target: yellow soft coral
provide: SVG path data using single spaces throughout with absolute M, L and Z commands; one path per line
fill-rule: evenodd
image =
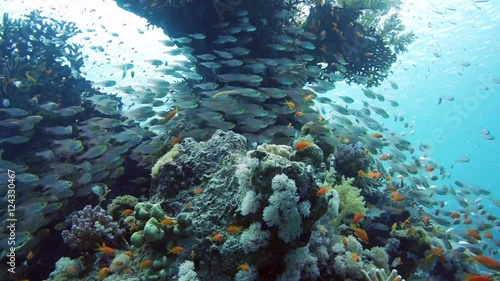
M 151 173 L 153 179 L 157 177 L 163 164 L 171 162 L 179 155 L 179 150 L 180 146 L 179 144 L 175 144 L 170 151 L 169 151 L 163 156 L 157 160 L 157 161 L 153 167 Z
M 340 210 L 339 214 L 332 223 L 334 227 L 338 226 L 347 215 L 352 214 L 358 213 L 362 213 L 366 212 L 364 197 L 360 195 L 360 191 L 357 187 L 352 186 L 353 178 L 349 178 L 347 179 L 343 179 L 342 183 L 333 187 L 338 192 L 340 200 L 339 208 Z

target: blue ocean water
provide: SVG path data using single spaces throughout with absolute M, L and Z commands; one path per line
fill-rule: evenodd
M 390 131 L 409 140 L 416 148 L 415 156 L 429 158 L 443 166 L 449 178 L 438 180 L 432 183 L 438 185 L 445 184 L 459 190 L 455 180 L 490 190 L 492 195 L 468 195 L 467 200 L 472 204 L 484 204 L 488 213 L 500 218 L 499 198 L 500 170 L 500 127 L 498 123 L 500 118 L 500 43 L 498 38 L 500 7 L 498 1 L 416 1 L 405 1 L 401 12 L 404 23 L 416 36 L 416 41 L 408 47 L 408 52 L 400 55 L 388 78 L 374 91 L 398 102 L 400 107 L 390 107 L 385 103 L 373 101 L 373 105 L 382 107 L 390 113 L 390 119 L 379 119 Z M 155 77 L 164 78 L 152 69 L 147 60 L 160 59 L 173 63 L 177 59 L 162 53 L 171 49 L 157 42 L 168 38 L 161 30 L 145 28 L 146 21 L 132 14 L 119 9 L 113 1 L 86 1 L 85 4 L 59 0 L 47 2 L 40 8 L 53 17 L 75 22 L 85 31 L 74 38 L 75 42 L 84 43 L 85 65 L 83 71 L 86 78 L 96 83 L 110 79 L 120 80 L 116 86 L 103 89 L 111 94 L 128 87 L 141 87 Z M 5 1 L 0 4 L 0 9 L 15 17 L 41 5 L 39 1 Z M 328 95 L 348 95 L 359 100 L 350 106 L 361 109 L 360 100 L 366 100 L 359 86 L 340 83 Z M 119 78 L 123 73 L 113 65 L 134 61 L 136 77 Z M 460 208 L 453 196 L 447 195 L 438 198 L 448 203 L 447 208 L 452 211 Z M 500 228 L 496 226 L 492 229 L 493 237 L 500 237 Z M 485 129 L 496 139 L 485 139 Z M 111 32 L 119 33 L 119 41 L 112 38 Z M 127 106 L 134 102 L 122 95 Z M 95 51 L 95 46 L 102 46 L 106 51 Z M 98 32 L 85 32 L 86 28 L 95 28 Z M 394 121 L 394 117 L 402 117 L 405 121 Z M 471 214 L 473 219 L 481 215 Z M 471 160 L 461 162 L 466 157 Z

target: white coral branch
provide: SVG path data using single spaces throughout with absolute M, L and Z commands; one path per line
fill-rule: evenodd
M 385 271 L 384 269 L 372 269 L 368 272 L 362 269 L 362 273 L 366 281 L 405 281 L 401 276 L 397 274 L 397 270 L 393 269 L 391 273 L 388 275 Z

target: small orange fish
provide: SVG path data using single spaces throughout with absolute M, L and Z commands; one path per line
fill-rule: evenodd
M 346 237 L 342 237 L 342 241 L 343 245 L 347 245 L 348 243 L 348 241 Z
M 173 219 L 169 218 L 164 218 L 166 219 L 162 220 L 161 224 L 165 226 L 170 226 L 175 224 L 175 221 Z
M 172 146 L 176 144 L 181 142 L 182 140 L 182 138 L 180 137 L 176 137 L 170 141 L 170 145 L 172 145 Z
M 230 226 L 226 229 L 228 233 L 240 233 L 242 231 L 242 227 L 234 226 Z
M 143 268 L 147 268 L 152 265 L 153 261 L 154 260 L 149 259 L 145 259 L 147 260 L 142 261 L 140 265 Z
M 377 180 L 381 178 L 382 176 L 383 175 L 379 172 L 375 172 L 371 171 L 366 175 L 370 178 L 374 180 Z
M 238 270 L 247 271 L 247 273 L 250 269 L 250 266 L 249 268 L 248 264 L 240 264 L 237 268 Z
M 109 273 L 110 271 L 108 267 L 104 267 L 100 269 L 97 276 L 97 279 L 100 280 L 104 279 Z
M 468 229 L 467 232 L 472 238 L 479 240 L 481 240 L 481 237 L 478 231 L 473 229 Z
M 318 196 L 323 196 L 332 188 L 329 186 L 325 187 L 323 187 L 318 190 L 316 194 Z
M 358 254 L 356 253 L 352 253 L 352 256 L 353 258 L 356 262 L 359 261 L 360 258 Z
M 465 280 L 463 281 L 493 281 L 493 279 L 488 276 L 484 275 L 471 274 L 467 275 Z
M 29 252 L 26 257 L 26 260 L 30 260 L 36 255 L 32 252 L 34 251 L 29 251 Z
M 304 97 L 305 102 L 306 101 L 311 101 L 314 97 L 314 95 L 312 94 L 310 94 Z
M 390 154 L 382 154 L 379 158 L 379 160 L 385 161 L 386 160 L 392 159 L 392 155 Z
M 429 224 L 430 220 L 430 217 L 426 215 L 424 215 L 423 217 L 422 215 L 422 220 L 423 220 L 425 224 Z
M 180 246 L 176 246 L 172 248 L 166 253 L 169 254 L 178 254 L 184 251 L 184 248 Z
M 496 261 L 491 258 L 484 256 L 478 255 L 473 257 L 474 260 L 484 266 L 490 269 L 496 270 L 500 270 L 500 264 Z
M 427 166 L 425 169 L 425 170 L 430 172 L 434 170 L 434 167 L 432 166 Z
M 214 242 L 220 241 L 225 237 L 222 234 L 218 233 L 216 234 L 211 237 L 211 241 Z
M 310 141 L 304 140 L 306 141 L 301 141 L 296 144 L 295 147 L 296 150 L 303 150 L 307 148 L 311 145 L 311 141 Z
M 358 176 L 365 177 L 368 175 L 362 170 L 359 170 L 358 172 Z
M 66 272 L 71 275 L 75 274 L 79 271 L 75 268 L 73 267 L 71 268 L 69 268 Z
M 135 232 L 136 229 L 137 231 L 137 225 L 136 224 L 132 222 L 129 228 L 129 229 L 131 232 Z
M 101 246 L 98 244 L 97 243 L 98 248 L 96 249 L 95 250 L 99 251 L 107 255 L 114 255 L 116 250 L 108 246 L 107 247 L 103 241 L 102 246 Z
M 165 124 L 170 120 L 178 113 L 178 109 L 176 108 L 167 113 L 163 119 L 162 118 L 161 124 L 163 125 Z
M 131 251 L 126 251 L 125 254 L 126 255 L 129 257 L 132 257 L 133 256 L 133 252 Z
M 302 117 L 303 116 L 303 112 L 301 111 L 296 111 L 294 115 L 297 117 Z
M 286 105 L 291 109 L 295 109 L 296 107 L 294 103 L 290 101 L 288 101 L 286 99 L 285 104 Z
M 410 227 L 407 231 L 407 232 L 409 235 L 413 235 L 415 232 L 415 228 L 414 227 Z
M 384 136 L 380 133 L 374 133 L 373 132 L 372 137 L 377 138 L 381 138 Z
M 358 223 L 363 219 L 364 219 L 364 214 L 361 212 L 357 213 L 356 213 L 353 218 L 352 221 L 353 224 L 357 224 Z
M 197 195 L 201 194 L 203 191 L 201 188 L 197 188 L 194 190 L 194 194 Z
M 398 202 L 403 201 L 404 199 L 404 197 L 400 195 L 401 194 L 397 191 L 395 191 L 391 193 L 392 197 L 392 200 Z
M 119 266 L 118 267 L 123 265 L 123 261 L 117 261 L 113 262 L 114 267 L 115 266 Z
M 487 231 L 486 231 L 483 236 L 486 238 L 491 239 L 493 239 L 492 233 Z
M 365 243 L 369 243 L 369 239 L 368 235 L 366 231 L 360 228 L 355 227 L 351 228 L 353 229 L 355 234 L 361 241 Z
M 130 209 L 124 209 L 126 210 L 122 211 L 121 216 L 127 216 L 134 212 L 134 210 Z
M 451 218 L 455 219 L 460 218 L 461 214 L 460 216 L 460 213 L 456 212 L 452 212 L 450 215 L 450 219 Z

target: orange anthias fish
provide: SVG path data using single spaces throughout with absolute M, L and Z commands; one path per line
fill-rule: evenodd
M 332 188 L 329 186 L 325 187 L 323 187 L 318 190 L 316 194 L 318 196 L 323 196 Z
M 473 259 L 474 260 L 484 266 L 490 269 L 496 270 L 500 270 L 500 264 L 496 261 L 491 258 L 485 256 L 477 255 L 478 256 L 474 256 Z
M 203 191 L 201 188 L 198 188 L 194 190 L 194 194 L 197 195 L 198 195 L 204 192 Z
M 242 227 L 234 226 L 230 226 L 226 229 L 228 233 L 240 233 L 242 231 Z
M 172 146 L 176 144 L 181 142 L 182 140 L 182 138 L 180 137 L 176 137 L 170 141 L 170 145 L 172 145 Z
M 311 101 L 315 96 L 312 94 L 310 94 L 304 97 L 305 102 L 306 101 Z
M 218 233 L 216 234 L 211 237 L 211 241 L 214 242 L 220 241 L 225 237 L 222 234 Z
M 170 226 L 175 224 L 175 220 L 174 220 L 170 218 L 164 218 L 166 219 L 162 220 L 161 224 L 163 225 Z
M 167 113 L 163 119 L 162 118 L 161 124 L 165 124 L 171 119 L 178 113 L 178 109 L 176 108 Z
M 134 212 L 134 210 L 128 209 L 124 209 L 126 210 L 122 211 L 121 216 L 127 216 Z
M 151 265 L 153 262 L 153 260 L 149 259 L 142 261 L 140 265 L 142 268 L 146 268 L 150 266 L 151 266 Z
M 382 154 L 379 158 L 379 160 L 385 161 L 386 160 L 392 159 L 392 155 L 390 154 Z
M 366 231 L 360 228 L 354 227 L 352 228 L 355 234 L 361 241 L 365 243 L 369 243 L 369 240 L 368 235 Z
M 290 101 L 285 101 L 285 105 L 286 105 L 291 109 L 295 109 L 296 107 L 294 103 Z
M 304 140 L 306 141 L 301 141 L 296 144 L 295 147 L 296 150 L 303 150 L 307 148 L 311 145 L 311 141 L 308 141 Z
M 484 275 L 470 274 L 468 275 L 467 275 L 466 279 L 463 280 L 465 281 L 493 281 L 493 279 L 488 276 Z
M 97 276 L 97 279 L 100 280 L 104 279 L 109 273 L 110 271 L 108 267 L 104 267 L 100 269 Z
M 403 201 L 404 199 L 404 197 L 400 195 L 401 194 L 397 191 L 395 191 L 391 193 L 392 197 L 392 200 L 398 202 Z
M 373 132 L 372 137 L 377 138 L 381 138 L 384 136 L 380 133 L 374 133 Z
M 363 219 L 364 219 L 364 214 L 361 212 L 357 213 L 356 213 L 353 218 L 352 221 L 353 224 L 357 224 L 358 223 Z
M 481 240 L 482 239 L 478 231 L 473 229 L 468 229 L 467 231 L 468 235 L 477 240 Z
M 99 247 L 95 250 L 97 250 L 107 255 L 114 255 L 115 251 L 116 250 L 108 246 L 107 247 L 103 241 L 103 243 L 101 247 L 98 243 L 97 246 Z
M 184 252 L 184 248 L 180 246 L 176 246 L 172 248 L 166 253 L 169 254 L 178 254 L 182 252 L 183 250 Z
M 248 264 L 240 264 L 237 268 L 238 270 L 247 271 L 247 273 L 250 269 L 250 266 L 249 268 Z

